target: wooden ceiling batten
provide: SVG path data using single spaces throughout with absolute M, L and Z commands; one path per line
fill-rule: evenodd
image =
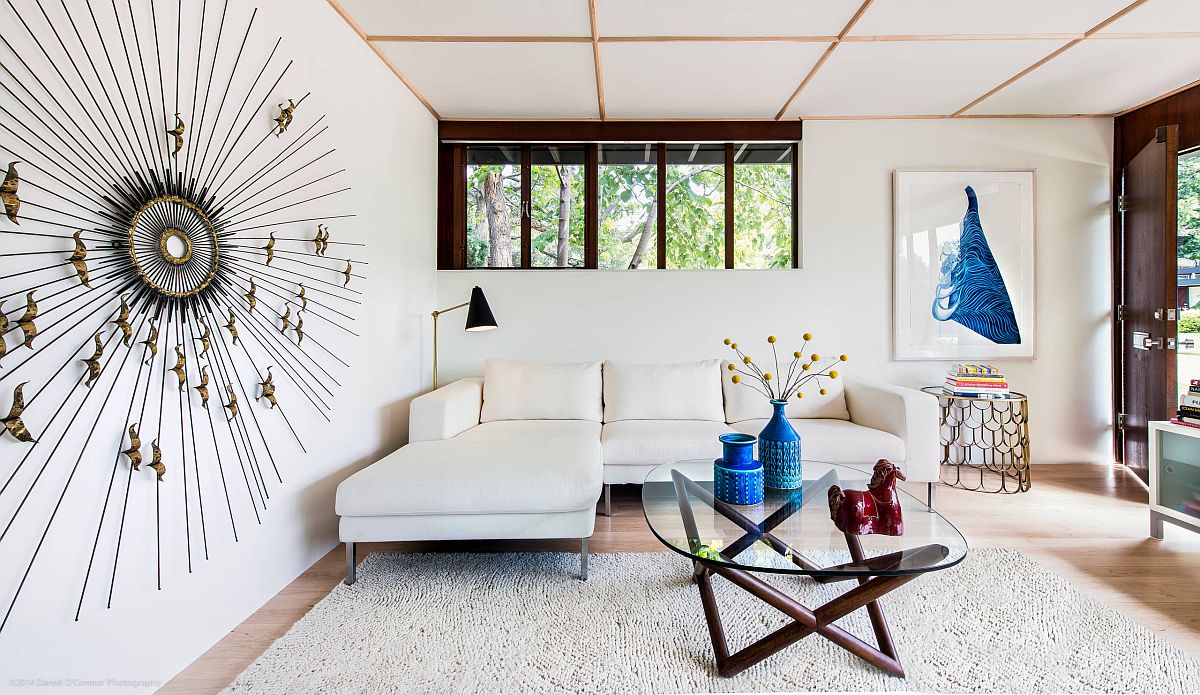
M 601 121 L 606 120 L 606 111 L 604 93 L 604 87 L 602 63 L 600 52 L 598 27 L 595 0 L 588 0 L 589 21 L 591 34 L 591 41 L 594 63 L 599 117 Z
M 1170 39 L 1200 39 L 1200 32 L 1179 31 L 1175 32 L 1111 32 L 1088 35 L 1080 32 L 1066 33 L 966 34 L 904 34 L 848 35 L 840 39 L 833 35 L 617 35 L 609 36 L 599 35 L 594 39 L 600 43 L 811 43 L 931 42 L 940 41 L 981 41 L 1077 40 L 1086 38 L 1092 40 Z M 369 42 L 395 43 L 592 43 L 594 37 L 570 35 L 366 35 Z
M 812 43 L 825 43 L 837 40 L 837 36 L 809 35 L 760 35 L 756 36 L 746 35 L 657 35 L 653 36 L 602 36 L 598 38 L 601 43 L 617 43 L 640 42 L 658 43 L 689 42 L 697 43 L 706 42 L 747 43 L 769 42 Z
M 588 36 L 568 36 L 508 35 L 504 36 L 484 35 L 370 35 L 366 39 L 373 42 L 405 42 L 428 43 L 590 43 L 593 39 Z
M 780 120 L 798 96 L 811 81 L 824 64 L 869 8 L 875 0 L 865 0 L 835 39 L 829 46 L 790 96 L 776 115 L 775 119 Z
M 1144 4 L 1150 0 L 1136 0 L 1124 8 L 1088 30 L 1082 37 L 1071 41 L 987 92 L 966 105 L 952 115 L 959 116 L 1047 63 L 1096 34 L 1106 27 Z
M 1023 114 L 922 114 L 886 115 L 838 115 L 806 116 L 802 117 L 802 121 L 850 121 L 873 120 L 929 120 L 958 119 L 1065 119 L 1088 118 L 1112 118 L 1114 114 L 1080 114 L 1068 113 L 1046 114 L 1027 113 Z
M 410 92 L 427 110 L 434 118 L 440 120 L 440 115 L 430 103 L 401 72 L 397 67 L 382 51 L 378 46 L 369 39 L 366 33 L 341 5 L 339 0 L 326 0 L 329 5 L 364 42 L 404 85 Z

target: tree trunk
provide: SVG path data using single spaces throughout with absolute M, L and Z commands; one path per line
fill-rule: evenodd
M 483 193 L 488 225 L 489 249 L 488 267 L 512 267 L 512 257 L 510 233 L 511 225 L 507 207 L 507 200 L 504 194 L 502 181 L 499 171 L 488 173 L 483 182 Z
M 658 199 L 656 195 L 648 205 L 646 218 L 643 224 L 641 234 L 637 246 L 628 266 L 629 269 L 638 269 L 642 263 L 645 252 L 649 243 L 650 238 L 655 235 L 655 227 L 657 219 L 657 213 Z
M 560 179 L 558 232 L 557 245 L 557 267 L 567 267 L 570 253 L 570 229 L 571 195 L 570 185 L 573 178 L 573 169 L 566 167 L 556 167 Z

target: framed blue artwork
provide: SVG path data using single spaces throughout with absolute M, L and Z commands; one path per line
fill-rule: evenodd
M 998 171 L 895 171 L 894 181 L 893 355 L 897 360 L 974 360 L 1034 357 L 1035 319 L 1035 172 L 1031 170 Z

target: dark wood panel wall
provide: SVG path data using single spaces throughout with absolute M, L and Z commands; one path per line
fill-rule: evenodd
M 1179 150 L 1184 151 L 1200 147 L 1200 85 L 1156 101 L 1117 117 L 1115 121 L 1115 168 L 1118 172 L 1147 144 L 1154 139 L 1158 126 L 1179 125 Z

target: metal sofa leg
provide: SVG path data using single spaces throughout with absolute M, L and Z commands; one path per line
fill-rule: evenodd
M 604 515 L 611 517 L 611 484 L 604 484 Z
M 937 481 L 928 482 L 927 501 L 927 505 L 932 513 L 935 509 Z
M 353 585 L 356 581 L 356 544 L 352 542 L 345 542 L 346 556 L 346 577 L 344 581 L 345 585 Z
M 589 559 L 588 538 L 583 538 L 581 546 L 580 567 L 580 579 L 585 582 L 588 578 L 588 563 Z

